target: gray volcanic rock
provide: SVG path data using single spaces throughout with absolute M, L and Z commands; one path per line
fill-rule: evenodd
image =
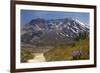
M 27 44 L 36 44 L 34 45 L 38 44 L 42 44 L 40 45 L 47 44 L 54 44 L 61 43 L 65 42 L 72 41 L 78 36 L 79 36 L 79 33 L 87 33 L 85 34 L 89 35 L 89 27 L 88 27 L 80 21 L 76 19 L 67 18 L 61 19 L 55 19 L 49 20 L 38 18 L 36 19 L 32 19 L 28 24 L 24 25 L 21 29 L 21 42 Z

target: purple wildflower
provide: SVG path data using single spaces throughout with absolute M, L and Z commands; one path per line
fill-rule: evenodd
M 79 58 L 82 54 L 82 51 L 80 50 L 74 50 L 74 52 L 73 50 L 71 54 L 73 58 L 77 58 L 79 55 Z

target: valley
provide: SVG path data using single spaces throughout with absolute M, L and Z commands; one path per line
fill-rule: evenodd
M 33 19 L 28 23 L 22 27 L 21 28 L 21 57 L 21 62 L 29 62 L 27 63 L 36 62 L 42 62 L 57 61 L 80 60 L 85 60 L 89 59 L 89 27 L 84 24 L 80 21 L 76 19 L 65 18 L 61 19 L 48 20 L 39 18 L 35 19 Z

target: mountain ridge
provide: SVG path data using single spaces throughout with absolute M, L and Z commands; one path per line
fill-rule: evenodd
M 85 34 L 89 35 L 89 27 L 88 27 L 80 21 L 76 19 L 68 18 L 58 19 L 46 20 L 42 18 L 38 18 L 36 19 L 32 19 L 28 24 L 24 25 L 21 29 L 21 42 L 25 44 L 31 43 L 32 44 L 36 44 L 34 45 L 38 44 L 42 44 L 43 46 L 43 43 L 48 44 L 46 43 L 50 44 L 54 44 L 59 42 L 60 43 L 71 41 L 72 41 L 77 37 L 78 37 L 80 33 L 87 33 Z

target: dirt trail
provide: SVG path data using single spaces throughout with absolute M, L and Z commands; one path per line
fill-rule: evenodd
M 28 63 L 41 62 L 45 62 L 46 60 L 43 54 L 44 53 L 34 53 L 34 56 L 36 56 L 32 59 L 28 60 Z

